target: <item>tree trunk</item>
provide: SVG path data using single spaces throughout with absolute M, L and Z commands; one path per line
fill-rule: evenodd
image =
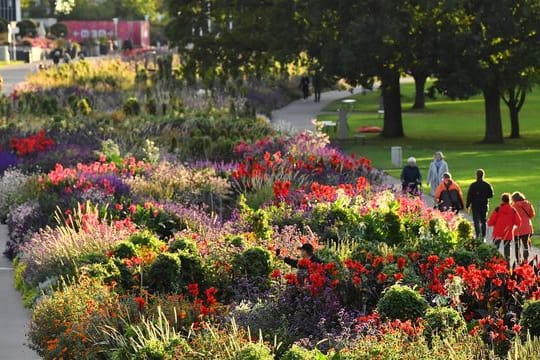
M 483 142 L 488 143 L 504 143 L 503 139 L 502 122 L 500 106 L 500 93 L 496 84 L 490 84 L 483 89 L 484 102 L 485 108 L 485 136 Z
M 511 131 L 510 138 L 515 139 L 520 138 L 519 114 L 519 110 L 517 108 L 513 107 L 514 108 L 509 108 L 511 127 Z
M 381 79 L 381 83 L 384 111 L 384 122 L 382 136 L 389 138 L 396 138 L 404 136 L 402 116 L 400 85 L 400 73 L 396 71 L 388 70 L 383 72 Z
M 424 109 L 425 107 L 425 87 L 426 81 L 428 76 L 424 74 L 419 74 L 413 73 L 412 75 L 414 79 L 415 83 L 415 101 L 412 108 L 415 109 Z

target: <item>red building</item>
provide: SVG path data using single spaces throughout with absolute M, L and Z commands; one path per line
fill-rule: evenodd
M 61 21 L 68 27 L 68 39 L 81 43 L 91 38 L 96 39 L 102 38 L 113 39 L 117 38 L 121 43 L 126 40 L 131 40 L 135 47 L 150 47 L 150 25 L 148 21 L 128 21 L 120 20 L 115 23 L 112 19 L 107 21 Z

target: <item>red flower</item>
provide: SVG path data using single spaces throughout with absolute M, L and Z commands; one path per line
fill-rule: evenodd
M 399 281 L 403 279 L 403 274 L 401 273 L 395 273 L 393 276 L 396 281 Z
M 123 205 L 118 203 L 118 204 L 115 205 L 116 209 L 116 210 L 121 211 L 123 210 Z
M 193 297 L 197 297 L 199 294 L 199 285 L 196 283 L 191 283 L 193 284 L 188 284 L 188 291 Z
M 128 210 L 130 213 L 131 214 L 135 214 L 137 210 L 137 206 L 135 204 L 131 204 L 128 208 Z
M 284 277 L 289 285 L 298 285 L 298 279 L 296 275 L 291 273 L 287 274 Z
M 518 324 L 515 324 L 512 328 L 515 333 L 520 333 L 520 332 L 522 328 L 522 326 Z
M 397 263 L 398 268 L 401 270 L 405 267 L 407 260 L 405 258 L 401 257 L 399 257 L 396 263 Z
M 377 275 L 377 279 L 380 283 L 384 283 L 387 279 L 388 275 L 384 273 L 380 273 Z
M 270 275 L 270 276 L 272 279 L 276 279 L 280 277 L 281 277 L 281 271 L 278 269 L 274 269 Z
M 146 303 L 145 299 L 141 297 L 135 297 L 134 300 L 137 304 L 139 310 L 143 310 Z
M 436 255 L 430 255 L 429 257 L 428 255 L 427 261 L 432 264 L 436 264 L 439 260 L 439 257 Z

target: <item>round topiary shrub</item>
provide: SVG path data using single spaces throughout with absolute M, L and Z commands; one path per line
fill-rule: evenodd
M 50 27 L 49 30 L 50 33 L 57 38 L 66 37 L 68 34 L 68 30 L 67 26 L 63 23 L 61 22 L 57 22 Z
M 434 335 L 438 335 L 442 338 L 447 334 L 454 334 L 463 332 L 466 328 L 466 324 L 461 313 L 450 307 L 435 307 L 428 309 L 424 318 L 424 322 L 425 328 L 424 333 L 427 339 L 431 341 Z
M 232 358 L 234 360 L 273 360 L 274 358 L 269 348 L 265 345 L 261 343 L 247 343 L 243 348 L 235 353 Z
M 286 352 L 285 352 L 281 358 L 281 360 L 314 360 L 323 358 L 323 354 L 317 349 L 313 350 L 308 350 L 302 347 L 294 345 Z
M 540 336 L 540 300 L 530 300 L 525 303 L 521 316 L 520 321 L 521 326 L 533 336 Z
M 115 256 L 121 259 L 129 259 L 136 256 L 137 255 L 136 248 L 134 244 L 130 242 L 122 242 L 118 244 L 114 250 L 114 252 Z
M 139 115 L 141 110 L 140 105 L 138 101 L 135 97 L 129 97 L 131 98 L 127 99 L 123 106 L 123 110 L 124 114 L 128 116 Z
M 21 37 L 35 37 L 37 34 L 37 25 L 34 21 L 29 19 L 25 19 L 25 20 L 20 21 L 16 24 L 19 29 L 19 34 L 17 34 Z
M 191 283 L 204 284 L 204 274 L 202 258 L 195 254 L 185 251 L 179 251 L 178 253 L 181 263 L 181 267 L 180 286 L 184 287 Z
M 193 254 L 197 254 L 198 253 L 196 244 L 194 240 L 188 238 L 180 237 L 181 238 L 177 238 L 170 241 L 168 247 L 168 251 L 172 253 L 176 252 L 183 251 Z
M 415 320 L 421 316 L 422 318 L 427 307 L 427 303 L 420 293 L 407 286 L 396 284 L 387 289 L 382 297 L 377 304 L 377 310 L 381 317 L 393 320 L 398 319 L 403 321 L 410 320 Z
M 146 281 L 151 292 L 169 293 L 178 290 L 181 271 L 181 260 L 177 254 L 163 253 L 162 252 L 150 266 L 146 274 Z
M 233 260 L 233 266 L 236 274 L 246 276 L 250 278 L 254 278 L 261 277 L 266 278 L 270 274 L 272 270 L 271 255 L 269 251 L 259 247 L 256 247 L 245 250 L 242 254 L 237 254 Z
M 133 234 L 129 239 L 129 241 L 136 246 L 141 247 L 145 247 L 152 250 L 159 250 L 164 243 L 158 239 L 158 237 L 149 231 L 144 231 Z

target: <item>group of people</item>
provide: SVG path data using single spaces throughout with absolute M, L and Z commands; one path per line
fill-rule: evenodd
M 320 102 L 321 98 L 322 84 L 322 74 L 318 69 L 313 75 L 311 80 L 313 88 L 314 98 L 314 102 Z M 302 92 L 303 97 L 303 101 L 306 102 L 309 97 L 310 93 L 310 77 L 306 74 L 301 77 L 300 83 L 300 87 Z
M 488 225 L 493 228 L 492 236 L 494 243 L 498 249 L 503 243 L 505 258 L 509 263 L 512 240 L 515 245 L 515 256 L 517 264 L 529 260 L 529 250 L 533 231 L 532 220 L 535 216 L 535 209 L 522 193 L 518 192 L 501 194 L 501 204 L 495 208 L 488 220 L 489 200 L 494 197 L 493 186 L 485 180 L 485 171 L 481 169 L 476 170 L 476 181 L 470 185 L 465 203 L 461 188 L 452 178 L 442 152 L 436 152 L 428 170 L 427 179 L 427 185 L 431 187 L 431 192 L 435 200 L 435 206 L 442 211 L 453 211 L 457 213 L 462 210 L 470 211 L 472 215 L 476 237 L 485 239 Z M 401 180 L 403 192 L 413 195 L 420 195 L 420 189 L 422 182 L 422 177 L 415 158 L 411 157 L 401 173 Z

